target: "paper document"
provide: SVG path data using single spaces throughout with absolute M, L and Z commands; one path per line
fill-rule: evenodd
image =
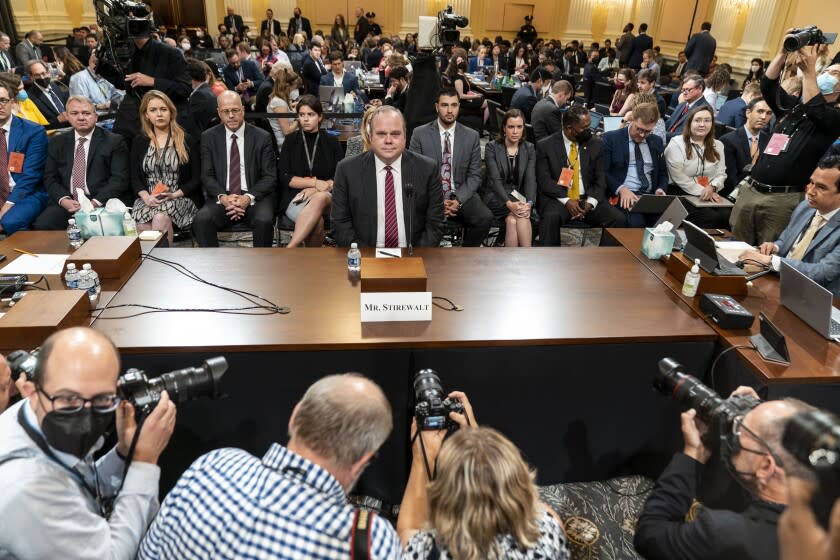
M 402 258 L 402 248 L 376 248 L 375 254 L 376 258 Z
M 736 262 L 740 259 L 738 258 L 744 251 L 755 250 L 755 248 L 748 244 L 742 241 L 721 241 L 715 243 L 718 253 L 731 262 Z
M 36 256 L 22 254 L 0 270 L 0 274 L 9 275 L 21 274 L 36 275 L 59 275 L 63 272 L 65 262 L 69 255 L 65 254 L 39 254 Z

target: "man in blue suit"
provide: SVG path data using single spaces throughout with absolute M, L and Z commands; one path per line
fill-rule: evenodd
M 343 86 L 345 94 L 352 92 L 355 97 L 365 103 L 366 97 L 359 87 L 358 81 L 356 75 L 351 72 L 346 72 L 344 68 L 343 55 L 341 51 L 336 50 L 329 52 L 330 71 L 320 77 L 320 85 L 327 86 Z M 318 97 L 318 92 L 314 93 Z
M 835 297 L 840 297 L 840 212 L 840 156 L 829 156 L 822 159 L 812 174 L 806 190 L 806 197 L 793 211 L 790 222 L 775 242 L 763 242 L 756 251 L 746 251 L 738 259 L 743 260 L 751 259 L 769 266 L 778 271 L 782 260 L 831 291 Z
M 259 87 L 263 83 L 264 77 L 256 63 L 251 60 L 241 60 L 238 52 L 234 49 L 230 49 L 225 53 L 229 64 L 223 68 L 223 73 L 224 81 L 228 88 L 237 92 L 240 96 L 246 109 L 249 109 Z
M 652 133 L 659 116 L 657 105 L 651 104 L 639 104 L 634 108 L 632 120 L 627 127 L 608 132 L 602 135 L 604 168 L 608 195 L 619 197 L 619 207 L 625 215 L 627 227 L 643 227 L 656 221 L 657 216 L 637 213 L 629 211 L 641 195 L 646 194 L 664 195 L 668 187 L 668 176 L 667 167 L 664 157 L 664 144 L 662 139 Z
M 48 199 L 47 193 L 43 186 L 43 177 L 48 143 L 45 131 L 43 127 L 12 115 L 15 96 L 5 85 L 0 84 L 0 171 L 0 228 L 0 232 L 10 235 L 29 226 L 45 207 Z
M 701 105 L 709 105 L 703 94 L 705 83 L 704 79 L 698 74 L 686 74 L 682 81 L 681 92 L 682 102 L 678 104 L 671 116 L 666 123 L 667 138 L 670 140 L 674 136 L 681 134 L 688 115 L 691 110 Z

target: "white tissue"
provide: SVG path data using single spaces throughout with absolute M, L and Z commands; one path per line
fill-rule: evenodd
M 654 232 L 656 234 L 664 234 L 670 232 L 673 228 L 673 224 L 668 221 L 666 221 L 655 227 Z
M 95 209 L 92 203 L 81 189 L 77 190 L 78 196 L 78 201 L 80 205 L 80 211 L 90 214 Z
M 107 201 L 105 205 L 105 209 L 107 212 L 111 212 L 124 214 L 127 210 L 126 206 L 121 200 L 116 198 L 112 198 Z

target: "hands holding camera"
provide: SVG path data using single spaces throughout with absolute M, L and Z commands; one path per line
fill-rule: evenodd
M 702 441 L 702 437 L 707 432 L 707 427 L 705 423 L 697 417 L 695 409 L 692 408 L 681 414 L 681 425 L 684 441 L 684 446 L 683 453 L 704 465 L 712 454 L 705 446 Z M 730 394 L 730 398 L 737 396 L 749 396 L 760 402 L 760 397 L 752 387 L 746 386 L 739 386 Z
M 163 391 L 159 402 L 152 412 L 148 415 L 143 423 L 134 452 L 133 461 L 157 464 L 160 455 L 168 444 L 175 427 L 176 417 L 176 406 L 170 399 L 167 392 Z M 118 440 L 117 449 L 118 454 L 124 458 L 128 456 L 131 443 L 137 429 L 137 425 L 134 406 L 127 400 L 123 400 L 117 409 L 116 422 Z
M 411 435 L 414 462 L 424 463 L 424 449 L 425 451 L 425 459 L 430 467 L 435 463 L 443 442 L 449 431 L 445 429 L 431 430 L 419 430 L 419 436 L 416 418 L 412 420 Z M 448 413 L 448 417 L 462 429 L 474 427 L 478 425 L 476 421 L 472 407 L 465 393 L 460 391 L 453 391 L 448 394 L 449 399 L 458 401 L 463 406 L 464 414 L 452 411 Z

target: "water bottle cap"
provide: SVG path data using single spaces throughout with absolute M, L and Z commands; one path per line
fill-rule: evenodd
M 83 270 L 80 271 L 80 276 L 87 276 L 89 273 L 89 271 L 83 269 Z
M 68 225 L 75 225 L 76 223 L 75 219 L 71 218 L 68 221 Z
M 87 263 L 86 263 L 84 264 L 83 265 L 83 269 L 88 271 L 92 269 L 91 264 Z
M 70 270 L 74 270 L 76 267 L 75 263 L 68 263 L 67 265 L 67 269 Z
M 352 243 L 351 244 L 351 249 L 356 249 L 358 248 L 358 244 L 354 242 Z

